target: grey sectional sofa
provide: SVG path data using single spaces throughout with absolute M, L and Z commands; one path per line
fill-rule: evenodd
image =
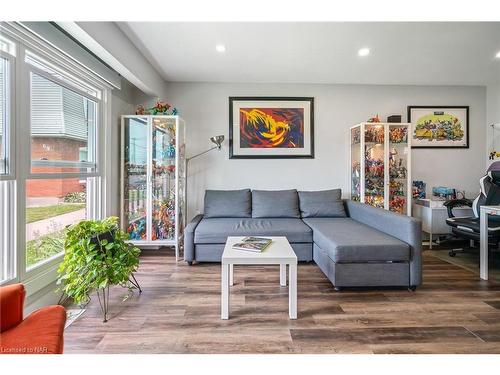
M 348 200 L 341 200 L 341 189 L 313 192 L 299 192 L 295 190 L 263 191 L 246 189 L 229 191 L 206 190 L 204 214 L 196 216 L 185 228 L 184 247 L 184 258 L 190 264 L 197 262 L 220 262 L 227 236 L 259 235 L 264 236 L 286 236 L 297 256 L 299 261 L 314 261 L 337 289 L 344 287 L 387 286 L 402 286 L 414 289 L 422 283 L 421 258 L 421 224 L 419 220 Z

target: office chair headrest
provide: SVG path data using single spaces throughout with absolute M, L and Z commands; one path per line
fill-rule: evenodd
M 492 163 L 489 167 L 487 171 L 487 172 L 494 171 L 500 172 L 500 161 L 496 161 Z
M 489 167 L 487 171 L 487 175 L 490 177 L 492 182 L 496 184 L 499 184 L 500 182 L 500 161 L 495 161 L 497 162 L 493 162 Z

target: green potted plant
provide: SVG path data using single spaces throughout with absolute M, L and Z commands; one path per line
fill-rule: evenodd
M 127 235 L 118 227 L 118 217 L 110 217 L 103 220 L 84 220 L 70 227 L 67 233 L 65 241 L 65 255 L 63 261 L 58 269 L 59 276 L 57 282 L 60 286 L 61 291 L 79 305 L 90 300 L 90 294 L 96 290 L 100 306 L 103 313 L 103 322 L 108 321 L 109 286 L 118 285 L 128 288 L 130 296 L 134 288 L 142 292 L 133 274 L 138 268 L 140 250 L 126 242 Z

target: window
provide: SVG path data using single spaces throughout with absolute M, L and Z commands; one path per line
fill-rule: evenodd
M 0 283 L 21 282 L 28 284 L 31 291 L 38 291 L 54 281 L 54 276 L 64 250 L 65 234 L 68 226 L 85 219 L 100 219 L 104 213 L 103 197 L 105 185 L 102 180 L 103 175 L 104 137 L 104 121 L 110 108 L 108 84 L 76 62 L 32 34 L 20 31 L 20 26 L 0 22 L 0 129 Z
M 98 118 L 99 94 L 93 98 L 89 93 L 98 93 L 80 85 L 77 81 L 50 67 L 46 69 L 48 63 L 29 53 L 30 73 L 30 84 L 31 176 L 26 182 L 25 210 L 26 214 L 25 249 L 26 270 L 29 271 L 58 257 L 64 252 L 64 241 L 68 226 L 88 218 L 94 218 L 99 194 L 96 186 L 98 177 L 87 177 L 97 173 Z
M 31 173 L 75 173 L 94 172 L 96 168 L 95 146 L 96 142 L 96 131 L 97 103 L 80 94 L 36 73 L 31 73 Z
M 9 144 L 8 145 L 9 140 L 8 133 L 9 129 L 8 125 L 9 119 L 9 83 L 10 78 L 9 73 L 9 62 L 6 58 L 0 57 L 0 175 L 4 175 L 9 173 L 9 166 L 8 164 L 9 160 L 8 156 Z

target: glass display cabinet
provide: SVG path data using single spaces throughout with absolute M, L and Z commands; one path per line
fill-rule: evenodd
M 402 214 L 411 215 L 411 137 L 410 124 L 404 123 L 362 123 L 350 128 L 350 199 Z
M 130 242 L 139 247 L 159 246 L 175 246 L 176 259 L 177 261 L 184 228 L 185 196 L 184 182 L 185 176 L 185 123 L 179 116 L 155 115 L 143 116 L 122 116 L 121 149 L 121 221 L 122 229 L 128 234 Z

